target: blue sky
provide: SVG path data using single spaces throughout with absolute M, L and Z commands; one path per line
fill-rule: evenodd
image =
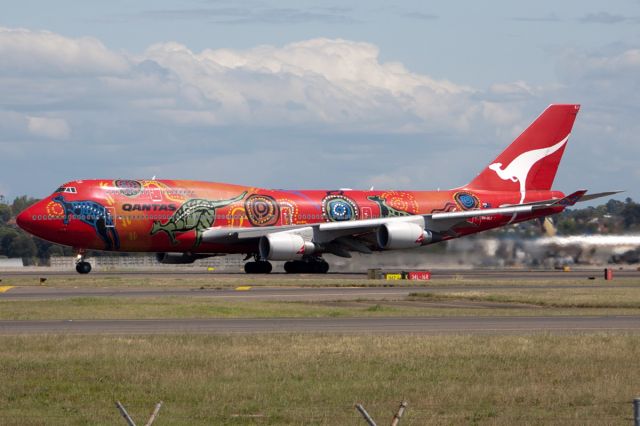
M 575 102 L 583 105 L 554 186 L 568 193 L 581 187 L 596 191 L 626 189 L 625 195 L 640 200 L 637 135 L 640 130 L 640 0 L 604 3 L 595 1 L 535 2 L 406 2 L 222 1 L 118 1 L 107 2 L 21 1 L 4 6 L 0 24 L 0 193 L 9 198 L 25 193 L 42 197 L 66 180 L 95 177 L 204 179 L 270 187 L 320 188 L 331 187 L 422 189 L 454 187 L 466 183 L 551 102 Z

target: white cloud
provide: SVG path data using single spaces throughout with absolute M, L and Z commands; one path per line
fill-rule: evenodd
M 449 81 L 411 72 L 400 63 L 380 61 L 378 48 L 372 44 L 339 39 L 318 38 L 277 47 L 265 45 L 245 50 L 220 49 L 195 52 L 176 42 L 155 44 L 139 55 L 111 51 L 94 38 L 71 38 L 45 31 L 0 28 L 0 88 L 8 103 L 27 104 L 38 117 L 56 107 L 71 110 L 106 109 L 119 114 L 181 125 L 214 126 L 238 125 L 268 127 L 294 125 L 330 126 L 341 131 L 369 131 L 399 133 L 432 132 L 466 132 L 482 112 L 472 99 L 480 91 Z
M 58 140 L 67 139 L 70 134 L 70 128 L 65 119 L 41 117 L 27 117 L 28 125 L 28 131 L 33 135 Z
M 640 105 L 632 95 L 639 87 L 640 50 L 633 47 L 611 52 L 567 52 L 559 59 L 560 81 L 537 84 L 520 80 L 495 83 L 485 90 L 410 71 L 403 64 L 382 61 L 376 45 L 348 40 L 319 38 L 280 46 L 258 46 L 247 50 L 209 49 L 196 52 L 176 42 L 154 44 L 140 54 L 112 51 L 94 38 L 71 38 L 50 32 L 0 28 L 0 153 L 7 166 L 0 168 L 0 181 L 17 178 L 18 185 L 49 185 L 52 178 L 62 181 L 89 176 L 147 177 L 149 169 L 168 177 L 195 178 L 277 186 L 366 186 L 418 188 L 458 186 L 485 165 L 550 102 L 580 102 L 584 105 L 571 142 L 581 148 L 568 151 L 564 179 L 574 187 L 605 189 L 598 173 L 605 169 L 600 155 L 591 155 L 606 140 L 612 164 L 625 164 L 626 159 L 638 158 L 635 137 L 640 131 L 636 118 Z M 33 166 L 29 175 L 19 175 L 27 158 Z M 629 180 L 633 174 L 618 166 L 614 171 Z M 51 174 L 50 162 L 64 165 Z M 584 170 L 589 170 L 589 182 L 582 182 Z
M 129 67 L 127 60 L 121 55 L 110 51 L 100 42 L 93 38 L 70 38 L 46 31 L 33 31 L 25 29 L 13 29 L 0 27 L 0 75 L 14 75 L 33 74 L 45 76 L 72 75 L 85 75 L 89 74 L 100 75 L 126 72 Z
M 237 123 L 267 125 L 271 123 L 320 123 L 358 127 L 372 126 L 380 130 L 393 131 L 404 128 L 427 129 L 449 127 L 460 128 L 467 124 L 465 102 L 474 90 L 447 81 L 409 72 L 401 63 L 380 63 L 378 49 L 374 45 L 344 40 L 334 40 L 321 38 L 287 45 L 283 47 L 261 46 L 243 51 L 226 49 L 206 50 L 196 53 L 177 43 L 156 44 L 150 47 L 139 60 L 152 60 L 176 77 L 177 93 L 185 107 L 182 111 L 171 111 L 163 116 L 183 122 L 187 120 L 204 124 Z M 202 113 L 201 108 L 207 109 L 209 113 Z
M 507 104 L 502 104 L 494 102 L 482 102 L 483 111 L 483 117 L 493 123 L 503 126 L 510 126 L 514 124 L 522 118 L 519 110 L 513 108 Z
M 640 49 L 636 48 L 629 48 L 621 50 L 614 47 L 600 52 L 589 52 L 573 50 L 569 50 L 563 53 L 560 59 L 560 69 L 564 78 L 570 82 L 576 79 L 589 79 L 597 81 L 605 81 L 618 80 L 622 78 L 626 79 L 638 86 L 638 81 L 637 77 L 640 70 Z

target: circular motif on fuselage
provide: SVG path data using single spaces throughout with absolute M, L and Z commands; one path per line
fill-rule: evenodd
M 119 189 L 121 194 L 130 197 L 135 197 L 141 194 L 142 186 L 140 182 L 133 180 L 115 180 L 114 185 Z
M 465 192 L 459 192 L 454 195 L 454 199 L 456 203 L 461 209 L 466 210 L 478 208 L 479 204 L 479 200 L 475 195 Z
M 59 203 L 52 200 L 46 205 L 47 214 L 51 216 L 63 216 L 64 214 L 64 210 L 60 203 Z
M 417 214 L 419 210 L 418 205 L 413 194 L 403 191 L 387 191 L 380 195 L 384 199 L 388 206 L 405 213 L 412 214 Z
M 359 213 L 357 204 L 352 200 L 342 195 L 329 195 L 323 199 L 322 206 L 322 211 L 325 218 L 332 222 L 346 221 L 358 219 Z
M 255 194 L 248 197 L 245 201 L 245 209 L 249 222 L 254 226 L 271 226 L 277 223 L 279 216 L 279 207 L 275 199 L 271 196 Z

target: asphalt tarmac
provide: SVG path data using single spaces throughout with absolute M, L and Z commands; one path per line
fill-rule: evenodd
M 238 334 L 261 333 L 333 333 L 360 334 L 364 333 L 385 334 L 514 334 L 537 333 L 584 333 L 618 331 L 633 333 L 640 333 L 640 316 L 604 316 L 600 317 L 582 316 L 537 316 L 535 317 L 450 317 L 336 318 L 242 319 L 193 319 L 175 320 L 169 319 L 147 320 L 108 320 L 0 321 L 0 335 L 45 334 L 55 333 L 72 334 L 104 334 L 119 335 L 142 334 Z
M 133 280 L 157 276 L 167 280 L 173 277 L 183 279 L 187 276 L 199 277 L 198 285 L 189 287 L 182 284 L 176 287 L 166 286 L 98 287 L 91 285 L 83 286 L 81 281 L 74 287 L 61 287 L 42 285 L 22 285 L 8 288 L 11 277 L 34 278 L 34 284 L 41 278 L 85 278 L 76 273 L 55 271 L 0 272 L 0 279 L 4 278 L 5 288 L 0 287 L 0 300 L 39 300 L 81 297 L 152 297 L 175 296 L 209 297 L 218 299 L 249 300 L 315 301 L 332 300 L 402 298 L 414 292 L 465 291 L 478 291 L 492 289 L 588 288 L 593 287 L 597 278 L 602 284 L 603 269 L 582 269 L 569 272 L 554 271 L 502 270 L 432 270 L 432 281 L 420 282 L 419 286 L 409 281 L 368 281 L 365 274 L 330 274 L 322 275 L 276 274 L 262 275 L 228 274 L 194 271 L 176 272 L 153 272 L 91 273 L 86 279 L 116 277 L 120 280 L 129 278 Z M 640 270 L 615 270 L 613 275 L 618 279 L 607 283 L 619 287 L 635 287 L 640 285 Z M 328 282 L 327 287 L 305 286 L 305 282 L 312 280 L 316 283 L 323 279 L 341 280 L 362 280 L 362 287 L 337 287 Z M 232 288 L 215 288 L 216 279 L 244 277 L 242 287 L 251 289 L 242 292 Z M 488 281 L 494 282 L 490 287 L 480 282 L 476 285 L 439 285 L 438 281 L 452 279 Z M 513 284 L 521 280 L 526 281 L 557 281 L 548 285 Z M 285 287 L 264 287 L 265 279 L 273 286 L 273 281 L 282 280 Z M 211 276 L 211 286 L 202 285 L 204 275 Z M 567 280 L 583 280 L 584 284 L 561 284 Z M 297 286 L 291 286 L 291 280 L 298 280 Z M 502 285 L 500 281 L 511 281 Z
M 601 279 L 602 270 L 582 270 L 573 272 L 540 271 L 433 271 L 433 280 L 414 286 L 405 281 L 387 283 L 393 287 L 378 286 L 383 282 L 375 281 L 376 287 L 368 287 L 364 274 L 329 274 L 325 276 L 308 276 L 277 274 L 267 277 L 272 281 L 274 277 L 288 280 L 299 279 L 299 286 L 269 287 L 259 284 L 265 277 L 247 276 L 246 284 L 239 288 L 179 287 L 98 287 L 86 286 L 68 287 L 30 286 L 0 287 L 0 300 L 51 300 L 79 297 L 145 297 L 184 296 L 207 297 L 220 300 L 249 301 L 259 300 L 290 301 L 325 301 L 362 299 L 371 300 L 399 300 L 415 292 L 474 291 L 503 289 L 580 288 L 592 288 L 596 285 L 623 287 L 640 287 L 640 271 L 614 271 L 618 281 L 606 282 Z M 422 317 L 366 318 L 222 319 L 91 320 L 0 321 L 0 335 L 62 333 L 95 334 L 230 333 L 277 333 L 282 332 L 305 333 L 311 332 L 330 333 L 407 333 L 411 334 L 482 333 L 506 334 L 538 332 L 560 333 L 613 331 L 640 332 L 640 316 L 556 316 L 510 317 L 467 316 L 463 317 Z M 363 278 L 362 287 L 304 287 L 305 279 L 326 278 Z M 488 280 L 495 282 L 490 286 L 480 282 L 476 285 L 438 284 L 438 280 L 449 278 Z M 29 277 L 66 276 L 79 277 L 74 273 L 50 273 L 28 272 L 24 273 L 0 273 L 0 277 L 23 276 Z M 532 280 L 555 280 L 550 285 L 515 284 L 507 281 Z M 116 273 L 90 275 L 139 278 L 150 273 Z M 201 273 L 162 273 L 162 277 L 197 275 Z M 239 274 L 212 274 L 212 286 L 216 277 L 232 276 L 237 278 Z M 584 284 L 558 282 L 566 279 L 584 280 Z M 592 281 L 590 277 L 598 277 L 599 281 Z
M 433 279 L 479 279 L 506 280 L 521 279 L 525 280 L 538 279 L 545 280 L 586 279 L 590 277 L 601 278 L 604 274 L 604 268 L 579 268 L 567 272 L 560 270 L 534 270 L 514 269 L 492 270 L 464 269 L 457 270 L 447 269 L 430 269 Z M 146 276 L 160 276 L 164 278 L 183 278 L 187 276 L 211 276 L 212 279 L 230 277 L 245 277 L 249 280 L 258 281 L 265 279 L 299 280 L 310 279 L 332 279 L 367 280 L 367 272 L 315 274 L 290 274 L 277 272 L 265 275 L 248 275 L 242 272 L 233 273 L 225 272 L 211 272 L 201 269 L 187 270 L 182 271 L 168 270 L 138 271 L 121 271 L 117 272 L 105 271 L 93 271 L 87 277 L 107 277 L 111 276 L 139 278 Z M 0 271 L 0 278 L 18 276 L 77 278 L 81 276 L 74 270 L 64 271 L 43 269 L 39 270 L 18 271 L 14 270 L 6 271 Z M 634 269 L 614 269 L 614 277 L 627 278 L 640 278 L 640 270 Z M 400 269 L 385 269 L 386 272 L 400 272 Z
M 585 284 L 545 285 L 470 285 L 460 286 L 431 284 L 419 286 L 414 286 L 403 284 L 394 284 L 392 288 L 379 286 L 373 287 L 284 287 L 244 286 L 236 288 L 219 288 L 185 287 L 175 288 L 153 287 L 59 287 L 35 286 L 17 286 L 0 293 L 0 300 L 55 300 L 82 297 L 166 297 L 173 296 L 204 297 L 221 300 L 246 301 L 315 301 L 364 299 L 371 300 L 398 299 L 406 297 L 412 293 L 426 292 L 433 293 L 455 291 L 459 292 L 493 290 L 525 289 L 544 289 L 593 288 L 594 285 L 585 280 Z M 616 287 L 640 287 L 640 283 L 616 284 Z

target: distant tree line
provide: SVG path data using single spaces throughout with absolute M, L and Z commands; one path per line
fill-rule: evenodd
M 579 209 L 567 209 L 563 212 L 553 217 L 558 235 L 607 234 L 640 233 L 640 205 L 629 198 L 624 201 L 610 200 L 604 204 L 598 206 Z M 4 199 L 0 200 L 0 257 L 22 258 L 26 265 L 48 265 L 51 256 L 66 256 L 73 255 L 72 249 L 37 238 L 21 230 L 15 223 L 15 217 L 26 208 L 40 200 L 23 195 L 15 198 L 11 204 L 5 203 Z M 533 237 L 541 235 L 540 225 L 535 221 L 524 223 L 492 231 L 492 235 L 515 234 L 524 237 Z M 98 251 L 91 255 L 101 255 Z
M 559 234 L 567 235 L 580 234 L 612 234 L 633 233 L 640 232 L 640 204 L 635 202 L 630 198 L 626 198 L 625 202 L 611 199 L 605 204 L 594 207 L 572 210 L 567 210 L 557 216 L 557 229 Z

